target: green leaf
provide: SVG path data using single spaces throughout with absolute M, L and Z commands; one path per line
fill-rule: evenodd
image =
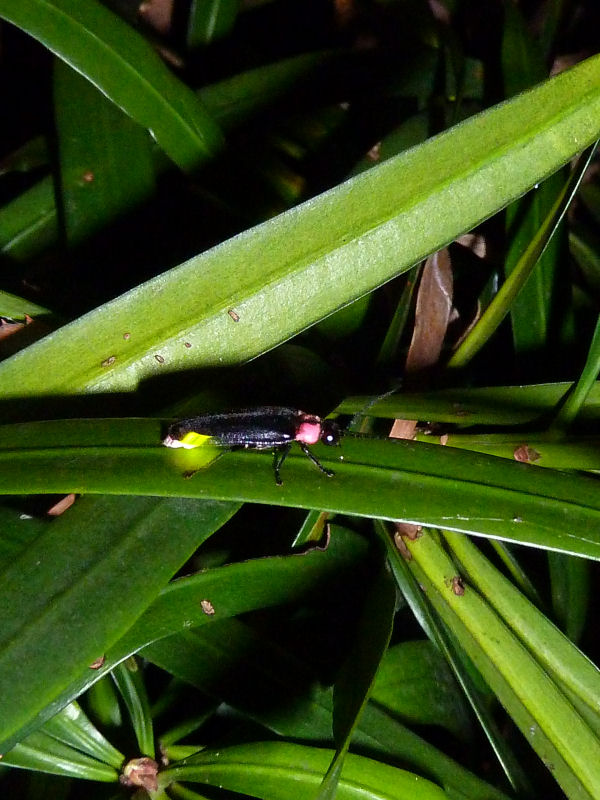
M 128 117 L 79 74 L 62 62 L 57 60 L 54 71 L 54 110 L 60 162 L 60 199 L 66 243 L 72 248 L 103 226 L 108 218 L 112 220 L 134 207 L 155 191 L 155 174 L 152 142 L 147 131 Z
M 32 542 L 39 536 L 44 533 L 50 520 L 37 519 L 14 508 L 0 505 L 0 572 L 7 566 Z
M 237 74 L 216 83 L 205 86 L 198 91 L 201 100 L 215 119 L 227 129 L 239 126 L 260 112 L 272 106 L 285 97 L 320 74 L 320 68 L 336 62 L 336 55 L 330 52 L 310 52 L 282 60 Z
M 17 262 L 25 262 L 58 242 L 58 226 L 53 181 L 48 178 L 41 181 L 20 195 L 3 207 L 0 213 L 0 254 Z
M 192 0 L 190 11 L 190 15 L 187 32 L 187 45 L 192 48 L 210 43 L 227 35 L 235 22 L 239 7 L 239 0 Z
M 238 620 L 232 619 L 162 640 L 144 649 L 143 655 L 173 674 L 226 703 L 280 736 L 315 744 L 331 741 L 332 733 L 333 692 L 316 683 L 313 672 L 302 662 L 269 639 Z M 402 763 L 441 784 L 449 791 L 451 787 L 460 787 L 466 796 L 478 800 L 507 800 L 506 795 L 477 777 L 380 708 L 368 703 L 356 729 L 354 742 L 363 752 L 386 761 Z M 260 704 L 260 698 L 265 698 L 267 702 Z M 239 673 L 243 663 L 243 676 Z
M 112 767 L 88 756 L 64 744 L 50 736 L 43 731 L 37 731 L 29 736 L 24 742 L 18 744 L 3 757 L 3 763 L 10 766 L 59 775 L 106 782 L 117 782 L 119 773 Z
M 513 330 L 517 350 L 533 352 L 545 343 L 548 333 L 551 298 L 550 293 L 556 290 L 556 255 L 544 262 L 540 262 L 570 205 L 593 155 L 595 145 L 580 160 L 576 169 L 559 186 L 553 178 L 542 214 L 534 197 L 532 211 L 525 220 L 526 228 L 516 243 L 512 258 L 514 263 L 507 263 L 511 271 L 497 294 L 472 330 L 460 344 L 448 363 L 450 368 L 458 368 L 465 365 L 497 329 L 504 317 L 521 297 L 519 308 L 513 315 Z M 523 290 L 527 290 L 527 295 L 522 297 Z M 537 272 L 533 272 L 537 265 Z
M 124 760 L 124 755 L 113 747 L 110 743 L 90 721 L 77 702 L 73 702 L 64 708 L 43 726 L 43 732 L 64 743 L 82 752 L 119 770 Z M 27 745 L 27 739 L 23 741 Z
M 173 75 L 142 36 L 96 0 L 3 0 L 0 10 L 0 16 L 26 31 L 85 77 L 134 120 L 150 131 L 161 148 L 184 170 L 190 170 L 215 153 L 220 145 L 220 135 L 215 124 L 204 110 L 196 95 Z
M 316 551 L 305 555 L 261 559 L 207 570 L 192 577 L 172 582 L 114 645 L 104 651 L 106 656 L 103 665 L 94 670 L 85 667 L 78 670 L 69 684 L 65 679 L 57 688 L 52 706 L 41 706 L 37 718 L 27 718 L 22 721 L 23 731 L 28 732 L 43 723 L 53 711 L 67 704 L 125 659 L 153 642 L 190 628 L 266 606 L 292 602 L 325 581 L 356 560 L 357 548 L 339 549 L 334 546 L 323 552 Z M 206 599 L 215 610 L 215 614 L 207 613 Z M 358 553 L 362 554 L 365 550 L 359 546 Z
M 597 699 L 600 694 L 600 671 L 564 634 L 525 597 L 489 562 L 468 538 L 447 532 L 445 536 L 455 554 L 469 575 L 469 579 L 510 627 L 527 646 L 536 659 L 553 678 L 556 682 L 562 684 L 593 710 L 597 712 Z
M 594 57 L 515 98 L 470 119 L 415 148 L 255 228 L 245 232 L 94 311 L 1 364 L 0 379 L 10 398 L 90 391 L 132 391 L 143 380 L 176 371 L 238 364 L 266 351 L 391 278 L 499 210 L 555 170 L 600 135 L 600 56 Z M 63 369 L 49 372 L 46 364 L 60 362 Z
M 561 627 L 569 639 L 574 642 L 578 642 L 585 627 L 586 619 L 590 611 L 591 593 L 592 586 L 589 562 L 570 558 L 558 553 L 548 553 L 548 562 L 550 574 L 553 612 Z
M 49 156 L 47 144 L 45 137 L 40 135 L 26 142 L 15 150 L 0 160 L 0 178 L 15 172 L 29 173 L 40 167 L 49 165 Z
M 148 697 L 139 664 L 133 656 L 117 666 L 111 674 L 125 703 L 134 729 L 140 754 L 155 759 L 153 726 Z
M 212 785 L 270 800 L 308 800 L 312 798 L 332 755 L 332 751 L 279 742 L 254 743 L 221 749 L 217 752 L 205 752 L 186 760 L 183 764 L 168 768 L 158 777 L 163 787 L 174 781 L 197 782 Z M 337 796 L 342 800 L 361 797 L 374 800 L 383 797 L 401 800 L 443 800 L 447 795 L 436 785 L 416 775 L 361 756 L 351 754 L 347 756 L 340 782 Z
M 563 170 L 563 174 L 554 175 L 523 200 L 513 204 L 507 210 L 507 234 L 509 245 L 505 260 L 505 272 L 509 281 L 514 284 L 521 278 L 523 285 L 510 307 L 514 345 L 520 368 L 528 374 L 540 373 L 540 352 L 546 346 L 559 313 L 563 317 L 569 312 L 570 294 L 567 281 L 568 263 L 564 256 L 564 226 L 554 222 L 552 231 L 547 230 L 544 236 L 544 251 L 536 255 L 534 251 L 539 248 L 540 235 L 549 223 L 553 206 L 558 203 L 569 173 Z M 502 66 L 506 97 L 528 88 L 543 79 L 547 73 L 544 59 L 536 41 L 528 32 L 520 11 L 515 5 L 508 3 L 504 5 L 505 22 L 502 49 Z
M 443 726 L 457 737 L 466 739 L 469 723 L 464 700 L 457 690 L 457 684 L 439 650 L 429 641 L 418 640 L 403 642 L 390 648 L 381 663 L 372 693 L 373 700 L 403 720 L 418 724 Z
M 7 317 L 19 320 L 23 320 L 26 314 L 37 318 L 51 314 L 49 310 L 30 301 L 4 291 L 0 291 L 0 316 Z
M 592 390 L 596 387 L 598 375 L 600 371 L 600 316 L 597 321 L 596 326 L 588 352 L 585 364 L 577 382 L 573 384 L 551 425 L 551 429 L 560 437 L 568 427 L 572 425 L 580 412 Z
M 0 494 L 64 492 L 165 495 L 258 502 L 419 523 L 424 525 L 489 536 L 598 559 L 600 555 L 600 499 L 595 479 L 485 455 L 411 441 L 345 437 L 340 449 L 316 445 L 313 450 L 323 464 L 337 473 L 331 478 L 324 477 L 300 451 L 288 456 L 283 473 L 284 486 L 274 485 L 271 454 L 249 451 L 230 452 L 190 477 L 190 462 L 180 460 L 187 453 L 161 446 L 161 421 L 120 419 L 53 421 L 0 426 Z
M 223 503 L 192 504 L 188 501 L 116 497 L 102 501 L 102 517 L 97 516 L 98 505 L 94 498 L 81 498 L 75 507 L 47 527 L 47 531 L 5 568 L 0 578 L 0 695 L 3 699 L 0 723 L 0 753 L 22 738 L 33 718 L 44 709 L 46 719 L 59 709 L 51 704 L 65 687 L 83 672 L 96 674 L 90 665 L 104 654 L 130 627 L 199 544 L 230 517 L 235 507 Z
M 408 551 L 401 552 L 394 535 L 393 539 L 385 525 L 379 519 L 375 527 L 387 550 L 388 559 L 395 578 L 416 619 L 431 640 L 443 655 L 452 670 L 497 758 L 509 781 L 514 792 L 530 793 L 530 785 L 519 762 L 495 720 L 489 705 L 489 697 L 483 679 L 473 662 L 464 651 L 462 642 L 451 628 L 440 619 L 431 600 L 409 566 Z M 463 788 L 466 784 L 462 781 L 457 784 Z M 457 788 L 454 781 L 453 788 Z M 464 791 L 470 793 L 465 787 Z
M 545 416 L 561 401 L 573 384 L 569 382 L 550 383 L 517 386 L 463 387 L 418 393 L 397 393 L 375 400 L 370 396 L 348 397 L 335 411 L 340 414 L 354 414 L 362 412 L 367 408 L 370 416 L 392 419 L 404 418 L 452 423 L 458 428 L 483 425 L 490 426 L 529 426 L 534 428 L 540 417 Z M 586 423 L 600 421 L 600 383 L 596 383 L 591 389 L 580 410 L 578 420 Z
M 120 727 L 123 723 L 123 715 L 122 708 L 119 701 L 119 696 L 114 683 L 111 678 L 110 674 L 104 676 L 91 685 L 86 695 L 86 705 L 90 713 L 99 725 L 116 728 Z M 62 705 L 69 700 L 57 703 L 58 706 Z
M 245 72 L 200 89 L 198 95 L 215 119 L 225 127 L 241 126 L 252 115 L 256 114 L 273 103 L 317 71 L 320 66 L 332 60 L 330 53 L 308 53 Z M 48 176 L 0 209 L 0 252 L 18 262 L 27 261 L 45 251 L 58 242 L 58 224 L 55 198 L 52 179 Z M 127 209 L 132 205 L 125 191 L 128 182 L 123 179 L 123 193 L 111 192 L 111 205 L 105 211 L 124 212 L 115 202 L 120 195 Z M 164 158 L 155 165 L 156 171 L 163 172 L 166 167 Z M 104 223 L 108 223 L 111 218 L 106 213 Z
M 583 791 L 593 798 L 599 785 L 600 757 L 600 742 L 551 677 L 476 590 L 463 582 L 460 591 L 455 591 L 458 570 L 429 532 L 414 540 L 405 540 L 412 557 L 418 580 L 424 580 L 428 595 L 444 619 L 459 636 L 461 642 L 509 713 L 538 754 L 547 764 L 551 764 L 554 777 L 570 796 L 577 797 Z M 578 787 L 577 794 L 571 794 L 574 785 Z
M 326 773 L 317 795 L 317 800 L 331 800 L 335 797 L 349 748 L 370 694 L 379 666 L 387 648 L 392 631 L 396 602 L 396 587 L 385 565 L 368 591 L 365 603 L 358 621 L 358 628 L 354 644 L 345 660 L 334 686 L 333 732 L 336 745 L 335 755 Z

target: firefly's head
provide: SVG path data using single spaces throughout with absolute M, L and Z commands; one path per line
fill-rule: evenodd
M 341 436 L 341 432 L 339 427 L 333 420 L 323 420 L 321 424 L 320 441 L 325 444 L 330 446 L 339 444 Z

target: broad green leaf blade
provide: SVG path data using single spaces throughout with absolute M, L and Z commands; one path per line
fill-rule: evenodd
M 104 224 L 131 209 L 153 193 L 155 188 L 155 175 L 153 145 L 147 131 L 128 117 L 79 74 L 58 59 L 54 69 L 54 112 L 59 153 L 61 222 L 64 226 L 65 241 L 71 249 L 101 228 Z
M 335 575 L 339 576 L 342 571 L 355 569 L 359 558 L 364 557 L 365 543 L 358 536 L 346 537 L 332 544 L 326 551 L 313 551 L 305 554 L 258 559 L 208 570 L 191 578 L 170 584 L 120 641 L 115 645 L 113 658 L 121 659 L 126 655 L 172 634 L 255 609 L 292 602 L 308 591 L 314 592 Z M 208 600 L 215 612 L 210 614 L 201 603 L 202 598 Z M 103 671 L 109 668 L 109 657 Z
M 472 118 L 417 147 L 295 208 L 222 244 L 96 310 L 1 364 L 0 380 L 12 397 L 136 389 L 140 381 L 175 371 L 238 364 L 268 350 L 393 277 L 502 208 L 559 167 L 600 135 L 600 56 L 595 56 L 524 94 Z M 47 364 L 61 363 L 63 369 L 48 373 Z
M 158 777 L 163 787 L 176 780 L 204 783 L 270 800 L 308 800 L 312 798 L 332 755 L 332 751 L 281 742 L 261 742 L 221 749 L 217 752 L 206 752 L 192 757 L 182 764 L 167 769 Z M 448 796 L 438 786 L 416 775 L 361 756 L 350 754 L 345 763 L 337 795 L 340 800 L 374 800 L 379 797 L 394 800 L 442 800 Z
M 48 526 L 47 531 L 5 568 L 0 577 L 0 695 L 3 699 L 0 721 L 0 752 L 14 744 L 30 720 L 46 708 L 46 718 L 59 709 L 51 706 L 57 695 L 82 672 L 95 672 L 89 666 L 104 654 L 130 627 L 154 599 L 164 585 L 201 542 L 230 517 L 235 507 L 221 503 L 195 504 L 196 514 L 192 524 L 189 513 L 189 502 L 154 498 L 114 498 L 103 501 L 101 518 L 97 514 L 97 504 L 93 497 L 80 499 L 75 508 Z
M 443 726 L 456 737 L 465 740 L 470 722 L 465 701 L 458 689 L 458 685 L 440 651 L 429 640 L 408 640 L 390 647 L 381 663 L 372 692 L 372 698 L 380 706 L 401 719 L 414 724 Z
M 39 536 L 44 533 L 50 521 L 31 517 L 9 506 L 0 505 L 0 572 L 14 560 L 17 555 Z
M 85 77 L 134 120 L 150 131 L 161 148 L 184 170 L 193 169 L 217 151 L 221 143 L 219 131 L 192 90 L 179 81 L 168 69 L 150 45 L 142 36 L 96 0 L 4 0 L 0 6 L 0 16 L 23 29 Z
M 600 559 L 600 497 L 595 479 L 493 457 L 411 441 L 345 437 L 340 449 L 315 445 L 314 452 L 324 465 L 337 473 L 331 479 L 320 473 L 300 451 L 289 455 L 282 472 L 284 486 L 274 484 L 271 454 L 248 451 L 227 453 L 208 467 L 191 475 L 179 459 L 180 451 L 162 447 L 160 420 L 73 420 L 0 426 L 0 494 L 64 492 L 111 494 L 142 494 L 236 500 L 323 510 L 370 517 L 400 520 L 519 542 L 525 544 Z
M 45 722 L 52 713 L 69 703 L 125 659 L 151 643 L 194 626 L 201 626 L 214 621 L 269 606 L 296 601 L 344 569 L 351 568 L 364 553 L 364 544 L 358 540 L 353 548 L 330 547 L 327 552 L 317 551 L 303 555 L 259 559 L 204 571 L 192 577 L 175 581 L 165 588 L 147 610 L 115 644 L 106 650 L 104 663 L 95 670 L 83 667 L 68 685 L 64 681 L 51 705 L 42 705 L 36 717 L 22 719 L 21 737 Z M 203 600 L 208 600 L 215 610 L 215 614 L 207 613 Z

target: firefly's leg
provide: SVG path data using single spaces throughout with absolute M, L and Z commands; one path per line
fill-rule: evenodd
M 333 477 L 335 474 L 334 472 L 324 467 L 318 460 L 311 452 L 308 447 L 304 442 L 298 442 L 299 445 L 303 452 L 312 462 L 319 470 L 329 477 Z
M 280 470 L 290 450 L 291 445 L 287 444 L 280 448 L 276 448 L 273 452 L 274 458 L 273 465 L 275 477 L 275 481 L 278 486 L 282 486 L 283 482 L 280 475 Z

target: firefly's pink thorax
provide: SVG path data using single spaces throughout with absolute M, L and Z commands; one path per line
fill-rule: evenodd
M 296 433 L 295 440 L 307 444 L 315 444 L 320 440 L 321 432 L 321 422 L 316 422 L 304 421 L 299 426 Z

